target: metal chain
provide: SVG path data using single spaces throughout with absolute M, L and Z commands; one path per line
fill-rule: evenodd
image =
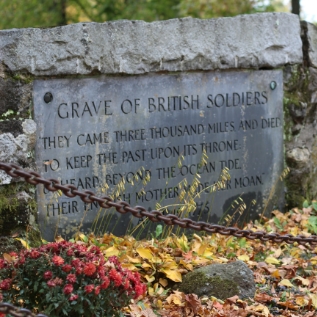
M 137 206 L 133 207 L 128 203 L 124 201 L 115 201 L 108 196 L 104 196 L 100 197 L 96 196 L 94 192 L 88 190 L 84 191 L 79 191 L 75 185 L 63 185 L 56 179 L 46 179 L 41 177 L 41 175 L 33 171 L 26 171 L 16 164 L 0 162 L 0 169 L 4 170 L 9 175 L 15 178 L 22 177 L 27 182 L 34 185 L 43 184 L 46 189 L 53 192 L 58 190 L 62 191 L 65 196 L 72 198 L 78 195 L 84 203 L 88 203 L 97 202 L 101 208 L 105 208 L 105 209 L 113 207 L 121 214 L 131 213 L 135 217 L 139 218 L 146 217 L 153 222 L 163 222 L 167 225 L 174 225 L 199 231 L 204 231 L 210 234 L 217 233 L 227 236 L 231 236 L 253 240 L 258 239 L 262 241 L 272 241 L 278 243 L 286 242 L 288 244 L 294 244 L 292 243 L 315 245 L 317 244 L 317 235 L 308 236 L 300 235 L 294 236 L 290 234 L 267 233 L 264 231 L 260 231 L 242 230 L 238 228 L 225 226 L 199 221 L 194 221 L 188 218 L 180 218 L 177 216 L 172 214 L 164 215 L 159 211 L 155 210 L 149 212 L 143 206 Z
M 8 303 L 1 303 L 0 301 L 0 313 L 9 314 L 13 316 L 14 317 L 47 317 L 46 315 L 42 314 L 34 315 L 30 310 L 23 308 L 18 308 Z

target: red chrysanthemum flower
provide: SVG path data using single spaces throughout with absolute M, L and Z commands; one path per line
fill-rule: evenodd
M 72 249 L 68 249 L 66 254 L 69 256 L 73 256 L 74 255 L 74 251 Z
M 76 274 L 79 275 L 83 272 L 83 269 L 79 267 L 77 267 L 76 270 Z
M 127 290 L 129 289 L 130 285 L 130 283 L 128 279 L 125 279 L 124 285 L 124 289 Z
M 75 267 L 76 269 L 80 264 L 81 263 L 80 259 L 76 258 L 71 261 L 71 265 Z
M 122 278 L 121 274 L 114 269 L 111 269 L 109 273 L 109 275 L 110 279 L 114 281 L 116 287 L 120 286 L 122 282 Z
M 12 257 L 16 257 L 19 255 L 15 252 L 11 252 L 8 254 Z
M 146 290 L 146 289 L 145 285 L 140 284 L 136 284 L 135 287 L 135 299 L 144 294 Z
M 93 263 L 89 263 L 84 267 L 83 271 L 85 275 L 89 276 L 93 275 L 96 271 L 96 267 Z
M 0 269 L 3 269 L 5 266 L 5 261 L 2 259 L 0 259 Z
M 69 299 L 69 301 L 74 301 L 78 299 L 78 295 L 76 294 L 72 294 Z
M 106 276 L 103 278 L 103 283 L 101 285 L 101 289 L 105 289 L 108 288 L 108 287 L 110 283 L 110 279 Z
M 67 264 L 63 266 L 62 269 L 63 271 L 67 273 L 71 271 L 72 270 L 72 266 L 68 264 Z
M 31 258 L 36 259 L 40 257 L 40 253 L 39 252 L 35 250 L 31 250 L 30 254 L 29 254 Z
M 53 255 L 52 261 L 55 265 L 59 266 L 63 264 L 64 263 L 64 259 L 62 257 L 55 255 L 54 257 Z
M 0 284 L 0 289 L 3 290 L 9 290 L 9 289 L 11 285 L 11 279 L 7 278 L 9 279 L 4 279 Z
M 71 294 L 73 290 L 73 285 L 71 284 L 66 284 L 64 287 L 63 291 L 65 295 Z
M 57 285 L 62 285 L 63 283 L 63 279 L 56 277 L 54 280 L 54 281 L 56 284 Z
M 48 286 L 51 287 L 56 287 L 56 284 L 54 280 L 49 280 L 47 283 Z
M 101 287 L 99 286 L 98 285 L 95 289 L 95 295 L 98 295 L 100 293 Z
M 23 265 L 25 262 L 25 257 L 23 256 L 21 257 L 20 258 L 18 262 L 18 265 Z
M 94 289 L 94 285 L 92 284 L 88 284 L 90 285 L 86 285 L 85 288 L 85 292 L 87 293 L 91 293 Z
M 74 274 L 68 274 L 66 278 L 67 281 L 73 284 L 74 283 L 76 282 L 76 275 Z
M 44 278 L 45 279 L 47 280 L 52 278 L 53 274 L 51 271 L 47 271 L 43 274 Z

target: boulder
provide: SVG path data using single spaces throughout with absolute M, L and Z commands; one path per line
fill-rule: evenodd
M 243 261 L 236 261 L 226 264 L 212 264 L 195 270 L 185 275 L 183 282 L 179 285 L 178 289 L 187 294 L 194 293 L 200 296 L 207 295 L 208 297 L 212 296 L 224 300 L 227 298 L 237 295 L 241 298 L 253 298 L 256 290 L 253 275 L 253 273 Z

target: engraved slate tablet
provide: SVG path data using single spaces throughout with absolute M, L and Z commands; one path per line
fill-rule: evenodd
M 237 221 L 241 223 L 282 202 L 283 196 L 279 180 L 283 167 L 283 87 L 281 70 L 274 71 L 200 72 L 130 76 L 36 80 L 34 84 L 34 115 L 38 126 L 37 133 L 36 158 L 38 170 L 44 177 L 58 179 L 64 184 L 72 184 L 80 190 L 90 190 L 100 195 L 112 195 L 115 199 L 128 201 L 133 206 L 140 205 L 152 210 L 156 208 L 165 213 L 173 213 L 183 217 L 216 223 L 232 216 L 231 224 Z M 37 192 L 37 197 L 40 227 L 44 238 L 51 241 L 56 234 L 69 237 L 78 231 L 85 232 L 93 231 L 98 234 L 112 232 L 117 235 L 123 235 L 132 231 L 144 234 L 152 231 L 156 224 L 150 226 L 145 219 L 137 219 L 128 214 L 123 216 L 111 209 L 101 209 L 96 203 L 84 204 L 78 197 L 70 198 L 50 192 L 39 186 Z

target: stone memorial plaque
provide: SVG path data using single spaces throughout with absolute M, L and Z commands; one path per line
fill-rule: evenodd
M 37 131 L 36 159 L 38 170 L 45 178 L 59 179 L 62 183 L 75 185 L 79 190 L 90 190 L 100 195 L 111 195 L 117 199 L 128 201 L 132 206 L 141 205 L 150 210 L 157 208 L 164 213 L 173 213 L 185 217 L 217 223 L 232 215 L 231 223 L 237 221 L 242 222 L 261 213 L 267 205 L 282 202 L 283 195 L 278 183 L 283 167 L 283 86 L 281 70 L 268 71 L 202 72 L 125 76 L 36 80 L 34 84 L 34 115 L 38 126 Z M 37 197 L 40 225 L 44 239 L 52 240 L 56 234 L 69 237 L 77 231 L 101 233 L 112 232 L 118 236 L 134 231 L 143 233 L 154 229 L 156 225 L 148 226 L 147 222 L 128 215 L 123 216 L 113 210 L 100 209 L 97 204 L 84 204 L 78 197 L 72 198 L 46 191 L 43 186 L 38 186 Z M 190 205 L 194 198 L 196 206 Z

